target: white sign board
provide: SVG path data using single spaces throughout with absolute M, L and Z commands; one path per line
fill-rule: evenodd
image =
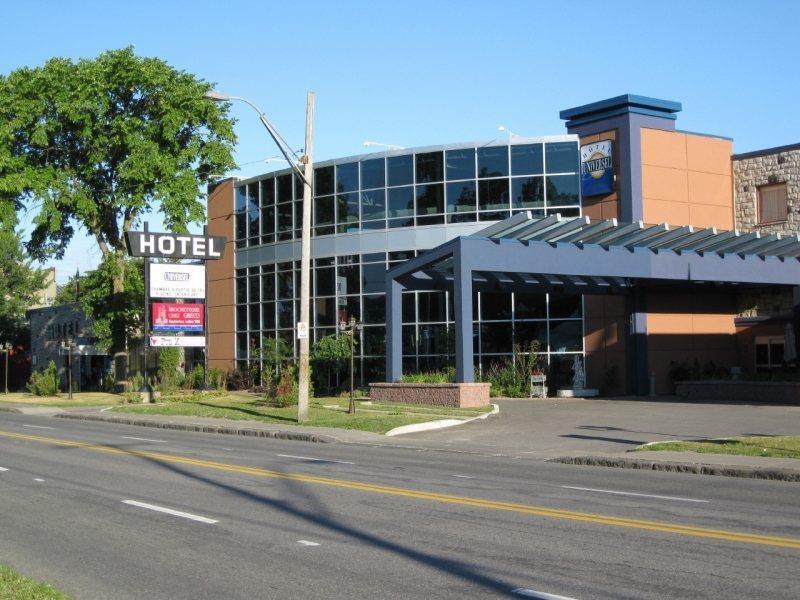
M 297 339 L 308 339 L 309 335 L 308 324 L 304 322 L 297 322 Z
M 205 299 L 205 265 L 192 265 L 153 263 L 150 267 L 150 298 L 159 298 Z
M 150 346 L 155 347 L 205 347 L 205 336 L 150 336 Z

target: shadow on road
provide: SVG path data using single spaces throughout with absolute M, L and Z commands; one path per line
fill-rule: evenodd
M 459 579 L 467 583 L 478 586 L 487 591 L 510 597 L 517 597 L 510 591 L 517 586 L 509 582 L 479 573 L 480 566 L 459 560 L 452 559 L 421 551 L 341 522 L 311 490 L 309 485 L 285 479 L 279 479 L 293 496 L 297 496 L 309 504 L 309 508 L 302 507 L 297 503 L 270 498 L 236 486 L 229 483 L 225 483 L 200 474 L 191 472 L 179 466 L 147 457 L 136 456 L 141 459 L 166 470 L 244 499 L 262 507 L 266 507 L 300 519 L 331 532 L 365 544 L 375 549 L 386 552 Z

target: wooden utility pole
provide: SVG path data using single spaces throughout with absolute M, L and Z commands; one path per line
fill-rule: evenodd
M 313 166 L 313 119 L 315 92 L 308 92 L 307 96 L 306 126 L 304 152 L 302 160 L 304 164 L 304 185 L 302 211 L 301 257 L 300 304 L 300 321 L 302 325 L 298 325 L 299 351 L 300 358 L 298 396 L 298 422 L 308 421 L 309 411 L 309 379 L 310 371 L 309 367 L 310 303 L 310 265 L 311 233 Z M 302 338 L 299 334 L 302 330 L 305 334 Z

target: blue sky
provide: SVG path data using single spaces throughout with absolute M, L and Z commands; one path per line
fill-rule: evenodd
M 156 56 L 217 84 L 218 89 L 256 101 L 293 146 L 302 147 L 306 89 L 316 91 L 315 156 L 318 160 L 361 153 L 364 139 L 410 146 L 495 138 L 500 123 L 523 136 L 564 133 L 558 110 L 628 92 L 681 101 L 678 128 L 733 137 L 736 152 L 800 142 L 800 121 L 795 114 L 800 88 L 796 75 L 800 52 L 796 43 L 800 3 L 792 1 L 704 1 L 663 3 L 598 1 L 506 2 L 329 1 L 321 2 L 139 0 L 135 2 L 29 0 L 4 4 L 4 32 L 0 39 L 0 72 L 40 64 L 51 56 L 90 57 L 106 49 L 133 45 L 141 55 Z M 248 107 L 237 104 L 238 162 L 246 163 L 277 154 Z M 82 232 L 73 242 L 64 260 L 57 263 L 59 280 L 96 264 L 99 253 Z M 233 173 L 250 177 L 271 167 L 252 163 Z M 308 8 L 310 18 L 305 22 L 300 8 Z

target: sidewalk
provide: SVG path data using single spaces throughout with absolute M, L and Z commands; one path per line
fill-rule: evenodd
M 652 415 L 653 403 L 618 401 L 573 400 L 556 404 L 548 402 L 502 401 L 499 415 L 450 428 L 393 437 L 356 430 L 288 425 L 250 421 L 183 416 L 137 415 L 110 412 L 99 406 L 62 408 L 25 405 L 0 404 L 0 410 L 35 415 L 185 431 L 293 440 L 318 443 L 341 443 L 478 454 L 569 464 L 718 475 L 800 482 L 800 459 L 767 458 L 763 457 L 664 451 L 630 452 L 636 445 L 657 439 L 676 439 L 675 430 L 666 429 L 663 420 L 659 423 L 660 430 L 642 420 L 648 412 L 657 420 L 664 415 Z M 741 421 L 748 420 L 747 432 L 756 431 L 763 435 L 788 434 L 781 429 L 789 423 L 792 430 L 797 419 L 786 420 L 786 410 L 799 410 L 772 407 L 758 425 L 752 422 L 752 406 L 730 422 L 730 435 L 743 435 Z M 604 426 L 599 426 L 591 413 L 602 407 Z M 675 420 L 696 424 L 688 414 L 674 415 Z M 686 438 L 700 437 L 700 431 L 681 431 Z M 642 438 L 633 441 L 631 432 Z M 760 407 L 755 410 L 761 414 L 766 408 Z M 619 412 L 612 409 L 618 404 Z

